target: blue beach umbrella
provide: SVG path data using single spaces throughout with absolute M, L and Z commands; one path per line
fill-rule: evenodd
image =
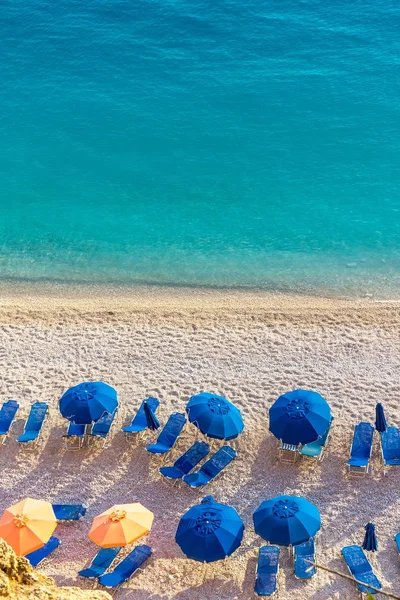
M 265 501 L 260 505 L 253 515 L 254 526 L 256 533 L 271 544 L 283 546 L 298 545 L 308 540 L 316 534 L 321 526 L 321 520 L 320 513 L 317 507 L 304 498 L 296 496 L 287 496 L 281 495 Z
M 159 428 L 160 427 L 160 423 L 154 413 L 147 401 L 146 399 L 143 403 L 144 412 L 148 429 L 153 430 L 153 431 Z
M 375 427 L 378 432 L 385 432 L 387 428 L 387 425 L 385 416 L 383 406 L 381 403 L 377 403 L 376 406 L 376 414 Z
M 82 425 L 91 423 L 98 420 L 105 412 L 111 413 L 117 408 L 118 403 L 116 390 L 109 385 L 102 382 L 84 382 L 73 387 L 66 391 L 59 401 L 59 406 L 62 416 L 74 423 Z
M 209 393 L 205 392 L 192 396 L 187 404 L 186 409 L 190 422 L 196 425 L 203 434 L 211 438 L 231 440 L 237 438 L 244 428 L 243 420 L 240 411 L 230 402 L 224 397 Z
M 314 391 L 298 389 L 287 393 L 279 397 L 271 407 L 269 413 L 269 430 L 280 440 L 285 443 L 294 445 L 311 443 L 316 440 L 325 433 L 332 419 L 329 405 L 321 395 Z
M 232 554 L 240 545 L 243 537 L 244 527 L 242 520 L 234 508 L 223 504 L 216 503 L 210 495 L 202 500 L 201 504 L 191 507 L 180 520 L 175 538 L 177 543 L 188 557 L 199 562 L 212 562 L 224 559 Z
M 378 550 L 378 541 L 376 536 L 375 527 L 374 523 L 368 523 L 365 527 L 365 531 L 366 531 L 363 543 L 362 548 L 368 551 L 374 552 Z

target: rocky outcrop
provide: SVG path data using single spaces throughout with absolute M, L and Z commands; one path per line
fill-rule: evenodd
M 45 576 L 34 570 L 25 558 L 16 556 L 13 550 L 4 540 L 0 539 L 0 599 L 4 598 L 12 600 L 111 600 L 111 596 L 107 592 L 91 590 L 87 591 L 72 587 L 58 588 L 53 580 Z

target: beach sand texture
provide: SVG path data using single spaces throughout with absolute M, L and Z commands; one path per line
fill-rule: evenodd
M 400 530 L 400 469 L 394 469 L 384 478 L 377 435 L 374 442 L 371 477 L 347 479 L 345 469 L 354 425 L 361 420 L 373 422 L 375 402 L 383 402 L 389 424 L 400 425 L 399 390 L 400 365 L 399 304 L 379 304 L 370 302 L 216 292 L 148 291 L 128 297 L 97 293 L 71 298 L 47 291 L 33 296 L 21 289 L 18 294 L 4 293 L 0 302 L 1 402 L 13 397 L 22 405 L 7 445 L 0 448 L 1 487 L 0 510 L 28 495 L 56 502 L 82 502 L 88 506 L 87 516 L 79 523 L 59 525 L 56 531 L 63 543 L 50 560 L 40 570 L 61 585 L 92 586 L 76 575 L 94 555 L 97 549 L 87 536 L 92 518 L 115 503 L 139 501 L 155 513 L 154 527 L 144 542 L 153 546 L 154 554 L 144 571 L 133 577 L 117 594 L 117 599 L 153 600 L 248 599 L 253 597 L 257 549 L 263 542 L 253 531 L 252 513 L 264 499 L 283 493 L 303 495 L 320 507 L 323 525 L 317 539 L 318 561 L 332 568 L 348 572 L 339 550 L 345 545 L 362 543 L 365 522 L 375 522 L 381 550 L 370 558 L 383 587 L 393 591 L 400 590 L 400 563 L 392 537 Z M 203 390 L 225 395 L 241 409 L 245 422 L 245 433 L 232 443 L 239 455 L 221 478 L 200 490 L 172 486 L 158 474 L 159 459 L 148 456 L 142 443 L 130 445 L 120 429 L 129 422 L 144 397 L 152 394 L 161 400 L 158 416 L 163 424 L 172 411 L 183 411 L 189 396 Z M 281 393 L 300 387 L 317 390 L 330 402 L 335 421 L 324 460 L 303 459 L 295 465 L 278 464 L 277 441 L 268 431 L 268 408 Z M 204 566 L 186 559 L 173 539 L 182 513 L 208 494 L 237 508 L 246 526 L 243 547 L 225 561 Z M 104 380 L 118 389 L 120 407 L 107 449 L 63 453 L 61 436 L 67 428 L 57 409 L 57 401 L 66 388 L 84 380 Z M 321 571 L 308 583 L 294 579 L 292 560 L 282 548 L 277 599 L 352 600 L 358 596 L 352 583 Z M 31 403 L 40 399 L 51 405 L 39 448 L 26 451 L 14 439 L 20 434 Z M 195 428 L 188 424 L 176 447 L 166 456 L 165 464 L 170 464 L 199 437 Z

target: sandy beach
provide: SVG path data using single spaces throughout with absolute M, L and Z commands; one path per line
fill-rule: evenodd
M 153 529 L 144 541 L 155 549 L 149 565 L 118 592 L 117 599 L 154 600 L 247 600 L 253 597 L 257 549 L 264 542 L 254 534 L 251 515 L 263 500 L 280 493 L 304 495 L 321 510 L 323 525 L 317 539 L 318 562 L 347 573 L 340 551 L 344 545 L 362 543 L 365 522 L 375 522 L 381 550 L 369 558 L 385 590 L 400 591 L 400 564 L 393 537 L 400 529 L 400 469 L 394 469 L 384 478 L 377 435 L 374 442 L 371 476 L 348 479 L 345 468 L 354 426 L 358 421 L 374 422 L 375 402 L 383 402 L 389 425 L 400 425 L 399 390 L 400 364 L 399 303 L 239 292 L 149 288 L 134 291 L 74 290 L 60 286 L 33 288 L 4 286 L 0 293 L 1 402 L 16 398 L 21 407 L 7 445 L 0 448 L 1 487 L 0 510 L 28 495 L 56 502 L 82 502 L 88 507 L 87 516 L 78 523 L 59 525 L 56 532 L 63 544 L 41 570 L 62 585 L 92 586 L 76 575 L 94 555 L 97 549 L 87 536 L 92 518 L 115 503 L 140 501 L 155 513 Z M 172 410 L 183 412 L 189 396 L 203 390 L 224 395 L 241 409 L 245 422 L 245 433 L 232 443 L 239 455 L 221 478 L 200 490 L 172 486 L 159 475 L 160 460 L 148 456 L 143 443 L 129 444 L 120 429 L 129 422 L 144 397 L 151 395 L 160 398 L 159 419 L 164 424 Z M 295 465 L 278 464 L 277 441 L 268 430 L 268 408 L 281 393 L 298 387 L 319 391 L 331 405 L 335 423 L 323 462 L 303 458 Z M 243 519 L 246 528 L 243 547 L 225 561 L 205 566 L 187 560 L 173 540 L 181 514 L 208 494 L 235 507 Z M 79 452 L 62 452 L 62 435 L 67 428 L 57 409 L 58 398 L 69 387 L 84 380 L 104 380 L 118 390 L 120 407 L 109 445 L 103 450 L 84 449 Z M 294 579 L 292 558 L 282 548 L 277 600 L 352 600 L 358 596 L 352 583 L 321 571 L 308 583 Z M 20 434 L 31 403 L 38 400 L 49 402 L 50 411 L 39 448 L 31 450 L 20 448 L 15 439 Z M 198 436 L 196 429 L 188 424 L 177 445 L 164 462 L 170 465 Z

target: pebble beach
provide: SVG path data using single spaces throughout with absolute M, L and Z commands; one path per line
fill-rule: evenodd
M 393 469 L 384 477 L 377 434 L 374 443 L 370 475 L 364 478 L 349 478 L 345 468 L 355 424 L 362 421 L 374 422 L 375 403 L 383 402 L 389 425 L 399 425 L 400 317 L 397 303 L 246 292 L 152 288 L 130 290 L 75 290 L 41 286 L 35 290 L 22 286 L 4 286 L 0 301 L 1 400 L 18 399 L 21 408 L 7 444 L 0 449 L 1 483 L 1 510 L 26 496 L 67 503 L 81 502 L 89 508 L 84 519 L 75 524 L 60 524 L 56 531 L 63 544 L 40 569 L 61 585 L 92 586 L 76 575 L 96 553 L 96 547 L 87 537 L 92 518 L 116 503 L 139 501 L 155 513 L 154 526 L 145 540 L 155 552 L 145 570 L 132 578 L 117 594 L 117 599 L 156 600 L 245 599 L 252 598 L 258 548 L 264 543 L 253 530 L 252 514 L 262 501 L 280 493 L 306 496 L 321 510 L 322 528 L 316 539 L 319 564 L 347 573 L 340 551 L 343 546 L 362 543 L 365 522 L 374 521 L 381 548 L 369 559 L 385 590 L 397 591 L 400 587 L 399 561 L 393 537 L 400 529 L 399 470 Z M 146 440 L 128 444 L 120 429 L 130 421 L 143 398 L 150 395 L 160 398 L 159 419 L 163 425 L 172 411 L 184 411 L 189 396 L 204 390 L 224 395 L 239 407 L 245 420 L 245 432 L 231 444 L 239 454 L 221 477 L 204 488 L 193 490 L 184 484 L 174 487 L 159 474 L 160 458 L 150 457 L 143 447 L 157 436 L 148 432 Z M 293 465 L 278 463 L 277 441 L 268 430 L 268 409 L 279 395 L 294 388 L 314 389 L 324 396 L 332 408 L 334 424 L 323 462 L 303 458 Z M 207 495 L 234 506 L 246 524 L 243 546 L 225 561 L 204 566 L 187 559 L 173 540 L 177 526 L 184 512 Z M 78 452 L 62 451 L 62 437 L 67 425 L 58 410 L 58 399 L 67 388 L 85 380 L 102 380 L 117 388 L 120 408 L 107 446 L 103 449 L 83 449 Z M 320 570 L 309 583 L 294 579 L 292 557 L 282 548 L 276 598 L 280 600 L 351 600 L 357 592 L 350 582 Z M 19 447 L 16 441 L 32 403 L 40 399 L 51 406 L 39 447 L 28 450 Z M 201 435 L 188 423 L 176 446 L 162 462 L 170 464 Z M 213 440 L 213 450 L 222 444 Z

